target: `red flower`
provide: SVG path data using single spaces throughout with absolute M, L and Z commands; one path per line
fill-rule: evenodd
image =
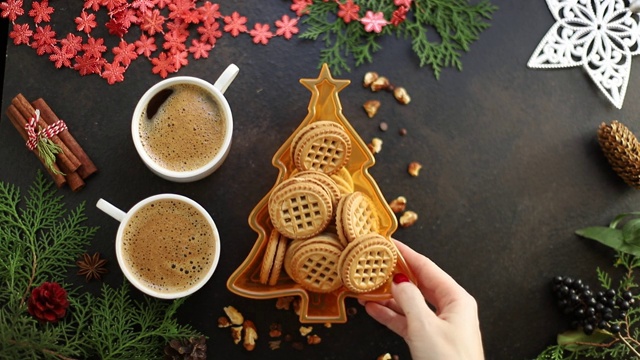
M 307 6 L 312 4 L 312 0 L 293 0 L 293 2 L 290 8 L 292 11 L 296 12 L 297 16 L 301 16 L 306 14 L 310 11 L 307 8 Z
M 100 57 L 95 57 L 88 53 L 85 53 L 81 56 L 76 56 L 74 60 L 75 60 L 75 64 L 73 66 L 74 70 L 78 71 L 81 76 L 92 74 L 98 74 L 106 62 L 104 58 Z
M 166 53 L 162 52 L 158 58 L 152 58 L 151 61 L 153 65 L 152 72 L 155 74 L 159 74 L 162 78 L 166 78 L 169 73 L 175 72 L 175 68 L 173 65 L 173 60 L 170 56 L 169 58 Z
M 359 21 L 364 25 L 365 31 L 370 32 L 380 33 L 385 25 L 387 25 L 387 21 L 384 18 L 384 13 L 380 12 L 373 13 L 373 11 L 367 11 L 364 18 Z
M 82 11 L 80 16 L 75 18 L 75 21 L 77 25 L 76 29 L 79 31 L 84 31 L 88 35 L 97 25 L 96 18 L 94 14 L 89 14 L 85 11 Z
M 33 31 L 29 29 L 29 24 L 24 24 L 22 25 L 18 24 L 14 24 L 13 29 L 8 36 L 13 39 L 13 43 L 16 45 L 25 44 L 29 44 L 31 36 L 33 35 Z
M 153 37 L 148 38 L 146 35 L 142 34 L 139 40 L 135 41 L 134 43 L 136 47 L 136 51 L 139 55 L 143 55 L 146 57 L 150 57 L 153 52 L 157 50 L 157 46 L 155 43 L 155 38 Z
M 394 0 L 394 4 L 399 7 L 405 7 L 409 8 L 411 6 L 412 0 Z
M 102 72 L 101 77 L 107 80 L 108 84 L 112 85 L 117 82 L 122 82 L 124 79 L 124 73 L 126 68 L 119 65 L 119 61 L 114 63 L 106 63 Z
M 192 46 L 187 50 L 194 55 L 192 56 L 196 59 L 204 58 L 208 58 L 209 51 L 212 49 L 212 45 L 209 44 L 205 42 L 200 41 L 196 39 L 192 39 Z
M 0 3 L 0 10 L 2 10 L 0 16 L 4 18 L 8 18 L 12 22 L 16 20 L 18 16 L 24 15 L 24 9 L 22 8 L 23 4 L 23 0 L 8 0 L 5 2 Z
M 401 6 L 394 11 L 390 22 L 392 25 L 397 26 L 401 24 L 401 23 L 405 21 L 407 13 L 409 8 L 404 6 Z
M 150 35 L 153 35 L 157 33 L 163 33 L 163 26 L 165 19 L 157 8 L 152 11 L 150 11 L 143 15 L 141 19 L 141 23 L 140 28 L 145 31 Z
M 200 41 L 207 42 L 212 45 L 215 45 L 217 39 L 222 36 L 222 32 L 219 30 L 220 24 L 214 20 L 210 20 L 204 22 L 203 26 L 197 27 L 197 31 L 200 35 Z
M 343 19 L 344 23 L 349 23 L 353 20 L 358 20 L 358 14 L 360 9 L 358 5 L 354 4 L 352 0 L 347 0 L 344 4 L 340 3 L 339 6 L 338 16 Z
M 62 50 L 71 54 L 74 56 L 82 49 L 82 37 L 69 33 L 66 37 L 60 40 L 62 46 Z
M 31 47 L 35 49 L 38 55 L 49 54 L 53 52 L 53 46 L 57 43 L 56 36 L 56 32 L 52 30 L 50 25 L 47 25 L 43 27 L 36 27 L 36 31 L 33 36 L 33 40 Z
M 281 19 L 276 21 L 275 24 L 277 28 L 276 35 L 282 36 L 287 39 L 291 38 L 293 34 L 297 34 L 299 30 L 297 27 L 298 19 L 290 19 L 288 15 L 284 15 Z
M 205 2 L 198 10 L 203 21 L 212 20 L 214 20 L 222 16 L 219 10 L 219 4 L 213 4 L 209 1 L 205 1 Z
M 54 8 L 49 6 L 48 0 L 43 0 L 40 2 L 34 1 L 32 4 L 32 10 L 29 11 L 29 16 L 33 17 L 36 24 L 38 24 L 41 22 L 50 22 L 50 15 L 54 12 Z
M 89 37 L 86 43 L 82 45 L 82 50 L 87 54 L 93 57 L 97 58 L 101 58 L 103 53 L 108 49 L 104 44 L 104 38 L 97 38 Z
M 224 31 L 229 32 L 233 37 L 237 37 L 241 32 L 247 32 L 246 21 L 247 23 L 247 18 L 243 16 L 240 16 L 238 12 L 234 11 L 231 16 L 225 16 L 223 20 L 227 25 L 224 26 Z
M 138 55 L 135 50 L 135 44 L 129 44 L 124 40 L 119 43 L 118 47 L 113 47 L 112 51 L 114 55 L 114 63 L 120 63 L 125 66 L 129 66 L 132 61 L 136 59 Z
M 64 47 L 62 48 L 55 46 L 54 45 L 52 54 L 49 57 L 50 61 L 54 62 L 56 68 L 67 67 L 71 67 L 71 60 L 74 56 L 74 54 L 66 50 Z
M 56 322 L 65 316 L 69 304 L 66 291 L 57 283 L 44 282 L 43 284 L 33 289 L 30 297 L 28 301 L 28 312 L 37 319 L 42 322 Z
M 256 44 L 260 43 L 264 45 L 268 43 L 269 39 L 273 37 L 273 33 L 269 32 L 269 25 L 267 24 L 261 25 L 263 24 L 255 23 L 254 28 L 250 32 L 250 34 L 253 38 L 253 42 Z

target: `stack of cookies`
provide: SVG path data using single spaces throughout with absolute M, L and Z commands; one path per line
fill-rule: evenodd
M 343 126 L 331 121 L 317 121 L 301 129 L 292 140 L 291 155 L 296 169 L 289 178 L 283 181 L 272 190 L 268 204 L 269 215 L 273 228 L 268 241 L 260 273 L 260 283 L 275 285 L 283 268 L 290 278 L 309 291 L 321 293 L 328 293 L 343 287 L 354 293 L 364 293 L 379 288 L 389 279 L 397 263 L 396 247 L 387 239 L 378 233 L 380 225 L 376 208 L 370 198 L 363 192 L 355 191 L 352 176 L 346 168 L 351 152 L 351 141 Z

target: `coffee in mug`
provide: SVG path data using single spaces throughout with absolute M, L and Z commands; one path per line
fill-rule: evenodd
M 139 123 L 139 135 L 143 148 L 152 160 L 163 168 L 178 172 L 192 171 L 206 166 L 223 147 L 227 130 L 226 125 L 225 114 L 219 101 L 213 97 L 209 91 L 195 84 L 178 83 L 165 89 L 155 97 L 156 103 L 150 102 L 146 109 L 140 114 Z
M 175 194 L 160 194 L 144 199 L 125 213 L 101 198 L 97 203 L 97 207 L 120 222 L 116 239 L 116 253 L 119 265 L 125 276 L 135 287 L 149 295 L 160 298 L 171 299 L 187 296 L 200 288 L 209 280 L 216 268 L 220 255 L 220 241 L 216 225 L 211 217 L 201 205 L 186 197 Z
M 144 205 L 136 211 L 125 225 L 122 237 L 122 248 L 123 260 L 134 276 L 138 278 L 143 284 L 160 292 L 171 293 L 185 291 L 202 280 L 212 266 L 212 261 L 217 250 L 213 231 L 204 215 L 190 205 L 177 199 L 159 199 Z

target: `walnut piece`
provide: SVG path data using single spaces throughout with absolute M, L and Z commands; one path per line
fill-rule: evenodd
M 390 85 L 389 79 L 383 76 L 379 76 L 376 80 L 372 82 L 370 87 L 373 92 L 377 92 L 379 91 L 389 89 Z
M 314 334 L 312 335 L 307 336 L 307 343 L 311 345 L 315 345 L 321 343 L 321 338 L 317 335 Z
M 411 162 L 408 166 L 408 172 L 411 176 L 416 177 L 418 176 L 422 166 L 419 162 L 413 161 L 415 162 Z
M 226 328 L 231 326 L 232 325 L 230 321 L 227 317 L 223 316 L 222 316 L 218 318 L 218 327 L 221 328 Z
M 389 205 L 391 209 L 394 213 L 400 213 L 404 211 L 406 207 L 407 199 L 403 196 L 398 196 L 398 197 L 390 202 Z
M 246 350 L 250 351 L 254 350 L 256 342 L 258 336 L 256 328 L 254 324 L 251 320 L 245 320 L 243 324 L 244 330 L 244 340 L 243 345 Z
M 393 92 L 394 96 L 398 102 L 405 105 L 410 103 L 411 99 L 408 93 L 405 88 L 401 87 L 396 87 Z
M 281 340 L 277 340 L 273 341 L 269 341 L 269 348 L 272 350 L 276 350 L 280 348 L 281 344 Z
M 378 100 L 367 100 L 363 105 L 363 107 L 369 118 L 373 118 L 377 113 L 382 103 Z
M 243 328 L 240 324 L 240 326 L 232 326 L 230 329 L 231 335 L 233 339 L 233 340 L 236 345 L 240 343 L 242 339 L 242 332 Z
M 408 227 L 414 225 L 418 218 L 418 214 L 413 211 L 409 210 L 405 212 L 404 212 L 400 218 L 399 220 L 400 226 L 404 227 Z
M 223 308 L 225 312 L 229 318 L 232 324 L 236 325 L 240 325 L 244 323 L 244 318 L 242 314 L 235 308 L 232 306 L 228 306 Z
M 278 337 L 280 337 L 282 334 L 282 326 L 278 323 L 273 323 L 270 325 L 269 336 L 273 338 Z
M 388 353 L 381 355 L 376 359 L 379 360 L 392 360 L 392 356 Z
M 378 73 L 371 71 L 369 72 L 368 72 L 364 75 L 363 84 L 364 87 L 370 87 L 373 82 L 378 79 L 379 76 Z
M 301 326 L 299 329 L 301 335 L 304 336 L 305 336 L 312 332 L 313 328 L 312 326 L 304 327 L 306 326 Z
M 368 145 L 367 145 L 370 151 L 374 154 L 378 153 L 381 151 L 383 142 L 380 138 L 374 137 Z

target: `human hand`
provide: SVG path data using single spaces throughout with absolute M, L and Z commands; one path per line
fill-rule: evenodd
M 368 301 L 364 305 L 369 315 L 405 339 L 414 360 L 480 360 L 484 358 L 476 303 L 475 299 L 432 261 L 398 241 L 394 240 L 397 247 L 417 280 L 417 284 L 413 284 L 405 274 L 395 274 L 391 290 L 394 299 L 381 302 Z M 428 306 L 427 302 L 435 307 L 435 311 Z

